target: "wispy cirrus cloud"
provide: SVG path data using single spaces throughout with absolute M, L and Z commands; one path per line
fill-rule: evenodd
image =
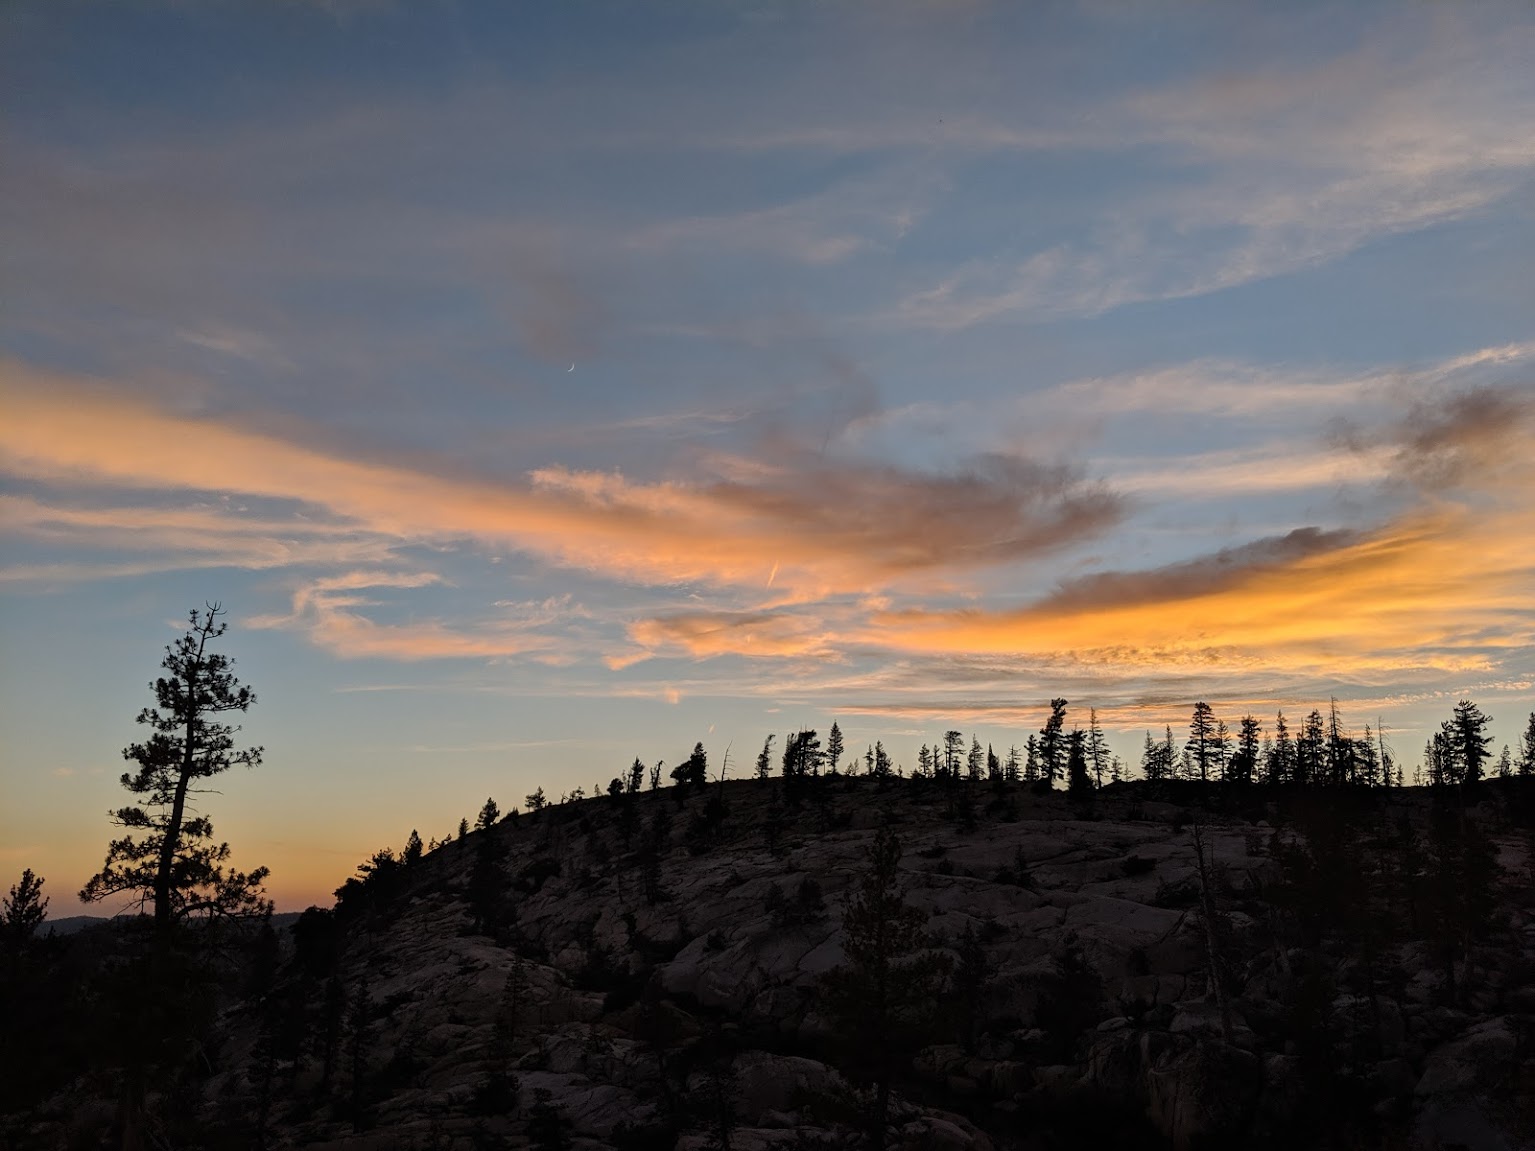
M 136 574 L 220 566 L 252 570 L 263 570 L 386 562 L 397 541 L 352 525 L 292 514 L 249 513 L 224 501 L 147 506 L 141 503 L 95 502 L 77 492 L 45 500 L 32 496 L 0 495 L 0 531 L 56 548 L 78 549 L 97 554 L 106 551 L 136 557 L 118 564 L 120 572 Z M 0 568 L 0 579 L 66 581 L 100 577 L 103 569 L 95 563 L 57 561 L 41 565 L 13 563 Z
M 893 244 L 910 232 L 930 205 L 939 182 L 931 172 L 907 166 L 855 180 L 844 181 L 796 200 L 733 213 L 672 219 L 648 225 L 629 237 L 625 246 L 635 250 L 691 250 L 696 253 L 743 250 L 817 266 L 838 263 L 864 251 Z
M 546 613 L 542 618 L 480 620 L 456 627 L 439 620 L 381 624 L 365 611 L 378 606 L 377 593 L 389 590 L 411 590 L 439 585 L 444 582 L 437 573 L 358 570 L 305 582 L 294 593 L 290 614 L 253 617 L 246 622 L 248 627 L 302 629 L 314 644 L 344 658 L 408 661 L 439 659 L 497 660 L 515 657 L 558 658 L 562 637 L 540 628 L 561 620 Z
M 1478 415 L 1489 431 L 1521 428 L 1530 390 L 1523 384 L 1535 359 L 1535 342 L 1497 344 L 1427 362 L 1359 367 L 1203 359 L 1123 373 L 1074 379 L 1017 397 L 1004 395 L 985 402 L 932 400 L 871 412 L 852 421 L 847 437 L 871 453 L 907 439 L 985 445 L 1051 440 L 1065 445 L 1115 491 L 1132 500 L 1161 504 L 1174 500 L 1209 502 L 1288 493 L 1345 493 L 1371 502 L 1383 483 L 1401 483 L 1409 472 L 1442 466 L 1444 450 L 1430 441 L 1465 434 L 1457 411 Z M 1488 460 L 1508 454 L 1489 451 L 1478 443 L 1471 455 Z
M 1142 181 L 1073 237 L 1013 256 L 991 255 L 967 260 L 930 285 L 908 294 L 887 319 L 951 331 L 1005 318 L 1034 320 L 1099 315 L 1131 303 L 1198 296 L 1318 266 L 1383 237 L 1427 228 L 1482 212 L 1535 180 L 1535 86 L 1520 63 L 1535 45 L 1535 24 L 1482 28 L 1447 20 L 1437 26 L 1413 25 L 1324 59 L 1183 79 L 1172 85 L 1129 93 L 1097 115 L 1098 130 L 1079 144 L 1113 153 L 1157 147 L 1169 155 L 1168 174 L 1162 181 Z
M 1283 442 L 1250 448 L 1234 448 L 1192 453 L 1170 460 L 1166 457 L 1119 457 L 1109 470 L 1116 488 L 1131 495 L 1165 499 L 1176 497 L 1196 502 L 1379 483 L 1390 475 L 1389 453 L 1382 449 L 1349 451 L 1305 445 L 1297 448 Z
M 1076 574 L 1015 607 L 905 600 L 858 605 L 788 605 L 768 616 L 685 617 L 679 629 L 662 616 L 631 632 L 660 654 L 712 655 L 753 650 L 746 640 L 770 624 L 781 636 L 836 636 L 829 649 L 850 658 L 848 675 L 832 674 L 843 694 L 906 714 L 956 707 L 1010 687 L 1027 692 L 1045 679 L 1063 690 L 1089 683 L 1096 697 L 1155 703 L 1160 695 L 1272 693 L 1276 684 L 1325 682 L 1358 687 L 1450 675 L 1489 683 L 1527 666 L 1526 654 L 1535 644 L 1535 609 L 1528 598 L 1535 576 L 1535 469 L 1517 447 L 1535 431 L 1535 405 L 1528 390 L 1512 386 L 1457 391 L 1370 430 L 1371 479 L 1380 486 L 1405 485 L 1412 498 L 1372 524 L 1341 528 L 1303 527 L 1164 565 Z M 862 679 L 856 669 L 871 661 L 887 670 Z M 892 678 L 890 668 L 912 667 L 909 679 Z M 1011 714 L 1005 701 L 981 709 Z
M 707 659 L 723 655 L 739 655 L 757 658 L 837 658 L 844 638 L 813 612 L 759 611 L 684 611 L 636 620 L 628 627 L 628 637 L 637 647 L 612 653 L 606 662 L 616 669 L 654 657 L 657 653 L 682 654 L 691 659 Z
M 1055 591 L 1018 610 L 895 610 L 876 617 L 877 631 L 896 649 L 937 653 L 1061 652 L 1108 665 L 1202 668 L 1207 676 L 1230 668 L 1368 677 L 1427 668 L 1454 672 L 1487 671 L 1535 643 L 1535 609 L 1528 598 L 1535 576 L 1535 470 L 1519 448 L 1535 430 L 1535 396 L 1525 388 L 1473 388 L 1421 406 L 1373 434 L 1369 447 L 1384 462 L 1383 478 L 1410 485 L 1417 497 L 1406 509 L 1371 528 L 1327 531 L 1307 528 L 1151 570 L 1093 573 L 1063 582 Z
M 370 460 L 206 418 L 173 414 L 125 395 L 11 365 L 2 378 L 9 419 L 0 433 L 0 467 L 36 485 L 140 496 L 127 506 L 9 497 L 0 506 L 8 531 L 118 550 L 173 548 L 166 567 L 214 564 L 333 573 L 298 578 L 290 612 L 257 620 L 258 626 L 300 628 L 327 651 L 357 657 L 567 660 L 601 652 L 614 670 L 647 659 L 745 657 L 828 663 L 854 656 L 1061 658 L 1128 676 L 1137 668 L 1193 675 L 1330 668 L 1363 676 L 1418 667 L 1485 669 L 1533 636 L 1525 592 L 1535 579 L 1530 469 L 1516 449 L 1535 422 L 1530 394 L 1518 387 L 1461 389 L 1371 429 L 1356 429 L 1316 456 L 1336 463 L 1364 455 L 1372 482 L 1405 483 L 1416 495 L 1404 511 L 1370 527 L 1302 528 L 1156 568 L 1083 573 L 1010 610 L 949 603 L 983 570 L 1003 573 L 1099 535 L 1126 512 L 1120 498 L 1062 468 L 991 456 L 952 474 L 825 460 L 779 442 L 777 457 L 710 456 L 695 478 L 637 482 L 618 474 L 545 467 L 516 483 Z M 385 596 L 440 587 L 444 578 L 410 557 L 475 539 L 612 581 L 647 583 L 677 606 L 597 617 L 564 599 L 504 600 L 479 619 L 387 618 Z M 222 489 L 290 507 L 287 517 L 231 511 L 226 502 L 149 507 L 142 495 Z M 1207 485 L 1219 471 L 1196 459 L 1185 463 Z M 1229 469 L 1271 469 L 1273 462 L 1231 459 Z
M 372 461 L 207 419 L 172 414 L 116 393 L 11 365 L 0 380 L 9 417 L 0 435 L 0 463 L 10 474 L 35 481 L 142 491 L 230 491 L 301 503 L 339 521 L 338 535 L 361 533 L 401 544 L 476 539 L 521 549 L 550 562 L 597 572 L 608 578 L 657 585 L 694 581 L 717 587 L 774 587 L 777 595 L 817 596 L 903 582 L 953 578 L 983 566 L 1050 552 L 1106 529 L 1121 515 L 1117 498 L 1065 468 L 992 455 L 947 474 L 858 461 L 830 461 L 780 442 L 777 459 L 719 455 L 706 460 L 703 474 L 687 479 L 636 481 L 617 473 L 538 468 L 522 483 L 499 483 L 467 475 Z

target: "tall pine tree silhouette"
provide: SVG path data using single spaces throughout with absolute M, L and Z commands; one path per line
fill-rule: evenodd
M 850 1055 L 848 1073 L 872 1087 L 867 1135 L 873 1151 L 883 1151 L 892 1080 L 932 1027 L 932 1014 L 949 962 L 947 957 L 930 950 L 925 915 L 906 901 L 898 879 L 902 849 L 898 837 L 882 828 L 867 851 L 867 864 L 845 906 L 843 922 L 847 963 L 823 976 L 827 1009 L 841 1024 Z
M 189 612 L 189 631 L 168 648 L 160 666 L 170 673 L 152 684 L 157 706 L 143 709 L 136 720 L 150 729 L 150 737 L 123 750 L 123 757 L 138 764 L 136 772 L 121 775 L 122 786 L 143 800 L 139 804 L 118 809 L 111 818 L 129 833 L 110 843 L 103 869 L 86 883 L 79 898 L 90 903 L 119 894 L 138 895 L 140 904 L 152 903 L 157 933 L 164 935 L 178 922 L 190 916 L 254 916 L 271 912 L 261 888 L 269 870 L 261 866 L 245 874 L 228 867 L 228 843 L 214 844 L 211 820 L 193 810 L 194 785 L 236 766 L 257 767 L 262 761 L 262 747 L 236 750 L 234 738 L 240 727 L 220 722 L 220 715 L 246 711 L 257 700 L 254 691 L 234 678 L 232 659 L 209 649 L 226 631 L 219 604 Z

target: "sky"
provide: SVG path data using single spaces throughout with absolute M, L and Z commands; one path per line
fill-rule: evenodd
M 951 726 L 1004 750 L 1038 729 L 1056 695 L 1084 725 L 1090 707 L 1132 764 L 1147 729 L 1184 731 L 1195 699 L 1223 718 L 1297 716 L 1336 698 L 1354 731 L 1380 724 L 1410 774 L 1427 734 L 1466 696 L 1492 716 L 1495 747 L 1516 742 L 1535 699 L 1535 11 L 1527 5 L 877 2 L 474 3 L 17 0 L 0 14 L 0 888 L 29 866 L 47 877 L 57 916 L 103 859 L 136 714 L 189 609 L 214 600 L 229 612 L 222 648 L 258 695 L 239 737 L 266 749 L 262 767 L 225 774 L 203 806 L 243 867 L 267 864 L 279 908 L 321 902 L 375 848 L 445 834 L 484 803 L 604 783 L 634 760 L 683 760 L 696 740 L 744 774 L 768 734 L 838 724 L 857 752 L 879 738 L 906 769 Z

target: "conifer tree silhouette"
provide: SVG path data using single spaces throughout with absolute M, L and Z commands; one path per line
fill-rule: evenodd
M 1491 738 L 1484 733 L 1490 721 L 1475 703 L 1463 699 L 1457 705 L 1449 725 L 1450 745 L 1458 767 L 1460 781 L 1468 787 L 1475 787 L 1483 777 L 1483 766 L 1490 757 Z
M 902 850 L 899 839 L 887 829 L 880 829 L 867 851 L 865 867 L 854 890 L 849 894 L 843 915 L 844 945 L 848 962 L 823 976 L 826 1007 L 839 1022 L 850 1053 L 847 1069 L 853 1079 L 870 1084 L 872 1097 L 867 1119 L 867 1138 L 874 1151 L 884 1151 L 891 1082 L 931 1028 L 938 993 L 949 968 L 948 958 L 931 950 L 924 913 L 907 903 L 899 879 Z
M 8 896 L 0 902 L 0 933 L 8 950 L 18 952 L 28 944 L 46 919 L 49 898 L 41 894 L 45 880 L 30 869 L 24 869 L 19 881 L 10 888 Z
M 845 749 L 844 739 L 838 724 L 834 721 L 829 732 L 825 749 L 825 756 L 828 768 L 829 774 L 837 774 L 839 764 Z
M 505 850 L 497 835 L 487 829 L 477 837 L 466 896 L 475 931 L 498 939 L 507 920 L 506 876 L 503 868 Z
M 189 613 L 188 632 L 168 648 L 160 666 L 170 674 L 154 681 L 155 707 L 142 709 L 136 721 L 150 728 L 150 737 L 123 750 L 124 758 L 137 763 L 137 771 L 121 775 L 121 785 L 143 801 L 112 812 L 112 820 L 129 833 L 110 843 L 102 871 L 89 879 L 79 894 L 83 902 L 96 902 L 118 894 L 138 895 L 140 906 L 152 902 L 156 932 L 163 937 L 177 923 L 189 917 L 254 917 L 271 913 L 261 887 L 269 872 L 262 866 L 244 874 L 229 867 L 229 844 L 214 844 L 211 820 L 193 812 L 192 797 L 200 793 L 195 784 L 237 766 L 256 767 L 262 762 L 262 747 L 236 750 L 234 738 L 240 727 L 219 722 L 220 715 L 246 711 L 256 700 L 255 692 L 235 679 L 230 658 L 209 649 L 226 631 L 221 605 L 214 603 Z
M 769 734 L 766 738 L 755 764 L 755 778 L 762 780 L 768 779 L 771 775 L 772 753 L 772 746 L 775 738 L 774 734 Z
M 1065 774 L 1066 748 L 1064 726 L 1068 701 L 1062 697 L 1050 700 L 1051 713 L 1040 733 L 1038 744 L 1041 776 L 1052 785 Z
M 1094 787 L 1102 788 L 1105 770 L 1110 766 L 1111 756 L 1106 737 L 1098 720 L 1095 708 L 1089 708 L 1089 726 L 1087 732 L 1086 755 L 1093 777 Z
M 1208 782 L 1210 766 L 1215 757 L 1216 723 L 1211 706 L 1200 700 L 1194 705 L 1189 727 L 1190 735 L 1185 747 L 1199 773 L 1201 782 Z
M 1279 711 L 1276 715 L 1274 738 L 1269 757 L 1265 767 L 1266 781 L 1272 786 L 1279 786 L 1294 782 L 1295 758 L 1294 745 L 1290 735 L 1288 725 L 1283 712 Z
M 566 1130 L 566 1122 L 554 1102 L 552 1092 L 547 1088 L 534 1088 L 534 1101 L 530 1109 L 526 1130 L 530 1151 L 567 1151 L 572 1146 Z
M 350 1059 L 348 1110 L 354 1133 L 365 1129 L 369 1117 L 367 1113 L 367 1060 L 369 1049 L 369 1028 L 373 1014 L 366 976 L 360 982 L 354 995 L 348 1020 Z
M 955 730 L 949 730 L 944 733 L 943 748 L 943 754 L 940 774 L 945 778 L 952 778 L 957 777 L 959 771 L 960 751 L 963 745 L 963 739 L 962 732 Z
M 1520 750 L 1517 761 L 1517 772 L 1520 777 L 1527 778 L 1535 775 L 1535 711 L 1529 717 L 1525 731 L 1521 738 L 1520 745 Z
M 1243 784 L 1251 782 L 1256 771 L 1261 737 L 1261 727 L 1257 719 L 1250 714 L 1242 718 L 1237 739 L 1237 749 L 1230 762 L 1227 775 L 1234 783 Z
M 1090 794 L 1093 789 L 1093 782 L 1088 770 L 1088 763 L 1086 751 L 1087 743 L 1086 733 L 1078 728 L 1069 733 L 1067 740 L 1067 769 L 1068 791 L 1072 796 L 1080 798 Z

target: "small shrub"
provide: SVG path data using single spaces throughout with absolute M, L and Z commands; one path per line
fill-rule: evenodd
M 1156 867 L 1156 861 L 1133 854 L 1122 862 L 1121 869 L 1126 877 L 1134 877 L 1152 872 Z
M 1169 909 L 1185 909 L 1193 907 L 1198 900 L 1198 882 L 1191 877 L 1176 882 L 1170 883 L 1165 880 L 1160 881 L 1152 902 L 1154 906 Z
M 1150 1002 L 1140 997 L 1132 997 L 1128 999 L 1122 998 L 1117 1002 L 1122 1015 L 1130 1020 L 1133 1027 L 1140 1028 L 1143 1024 L 1147 1013 L 1152 1007 Z
M 497 1116 L 517 1111 L 519 1100 L 520 1082 L 515 1074 L 497 1070 L 491 1072 L 484 1082 L 476 1088 L 468 1109 L 472 1115 L 483 1117 Z
M 546 1088 L 536 1088 L 534 1092 L 535 1100 L 530 1110 L 526 1130 L 528 1146 L 536 1151 L 567 1151 L 572 1145 L 566 1130 L 568 1125 L 557 1105 L 553 1103 L 552 1092 Z
M 776 882 L 770 886 L 764 898 L 764 905 L 775 928 L 784 929 L 802 926 L 819 918 L 825 909 L 822 890 L 817 880 L 807 876 L 800 881 L 793 902 L 789 900 L 780 886 Z
M 536 894 L 548 879 L 561 874 L 561 866 L 558 860 L 550 857 L 541 857 L 532 861 L 521 870 L 515 885 L 527 894 Z
M 1085 958 L 1075 939 L 1068 936 L 1064 947 L 1055 957 L 1056 970 L 1043 989 L 1036 1011 L 1037 1025 L 1046 1032 L 1047 1044 L 1057 1062 L 1071 1062 L 1078 1037 L 1097 1022 L 1101 1016 L 1102 986 L 1100 978 Z
M 1028 890 L 1035 889 L 1035 881 L 1028 869 L 1026 858 L 1021 848 L 1016 848 L 1012 867 L 1000 868 L 993 877 L 993 882 L 1004 885 L 1015 886 Z
M 379 1012 L 386 1016 L 394 1013 L 398 1008 L 413 1001 L 415 997 L 414 991 L 406 989 L 384 997 L 379 1007 Z
M 400 1089 L 414 1087 L 425 1068 L 424 1063 L 416 1056 L 413 1042 L 405 1041 L 397 1047 L 386 1064 L 375 1076 L 370 1086 L 378 1099 L 387 1099 Z
M 593 943 L 588 946 L 585 961 L 581 969 L 575 974 L 573 981 L 579 989 L 595 991 L 607 991 L 612 989 L 617 981 L 626 973 L 615 967 L 608 949 L 604 946 Z
M 819 914 L 824 908 L 823 894 L 821 886 L 814 878 L 807 876 L 801 881 L 797 893 L 797 900 L 800 911 L 808 916 Z

